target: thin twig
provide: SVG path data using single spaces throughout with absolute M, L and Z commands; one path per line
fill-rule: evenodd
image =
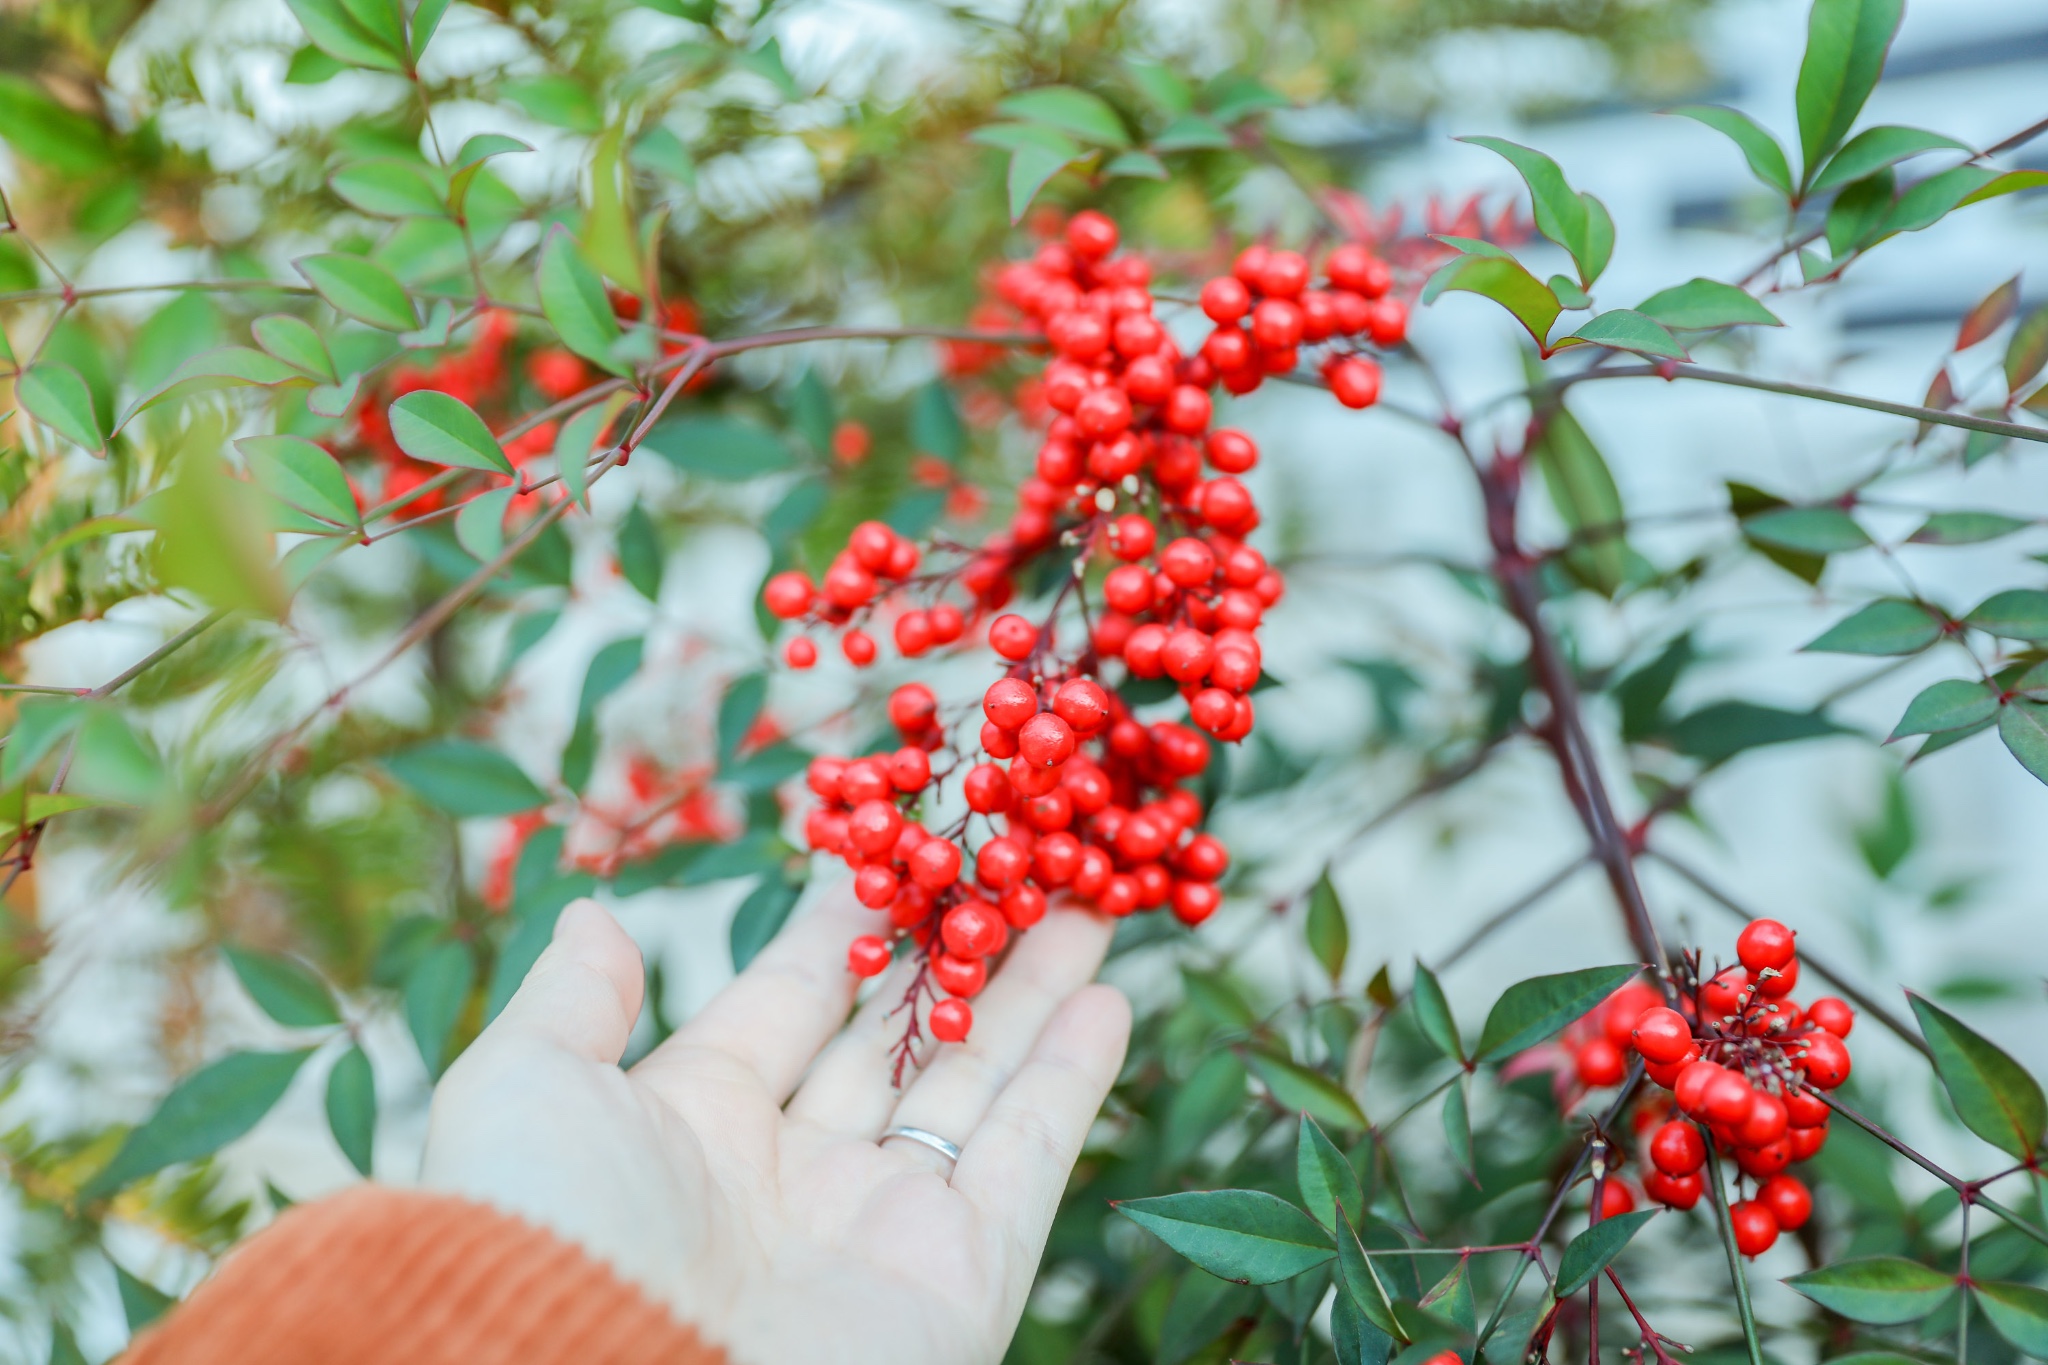
M 1712 1143 L 1707 1143 L 1707 1186 L 1715 1210 L 1717 1227 L 1724 1245 L 1737 1302 L 1738 1311 L 1751 1365 L 1765 1365 L 1745 1272 L 1741 1263 L 1741 1255 L 1736 1243 L 1731 1215 L 1722 1180 L 1722 1165 Z

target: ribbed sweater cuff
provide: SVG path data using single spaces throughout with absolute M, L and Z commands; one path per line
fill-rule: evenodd
M 363 1185 L 321 1202 L 295 1207 L 235 1252 L 184 1304 L 139 1339 L 123 1365 L 356 1365 L 370 1361 L 431 1365 L 725 1365 L 725 1354 L 582 1250 L 512 1216 L 458 1198 Z

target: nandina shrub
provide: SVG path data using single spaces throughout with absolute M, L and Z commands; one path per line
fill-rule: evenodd
M 1746 277 L 1680 279 L 1623 308 L 1601 284 L 1617 242 L 1608 211 L 1540 150 L 1490 137 L 1527 196 L 1373 208 L 1271 114 L 1290 102 L 1256 70 L 1161 51 L 1129 20 L 1001 35 L 962 59 L 968 80 L 888 110 L 785 55 L 777 35 L 714 4 L 576 5 L 543 15 L 391 0 L 290 0 L 308 43 L 274 51 L 219 36 L 235 61 L 366 110 L 278 135 L 254 167 L 220 170 L 159 117 L 220 98 L 185 68 L 82 100 L 62 65 L 0 85 L 9 151 L 0 346 L 9 381 L 10 906 L 8 1047 L 28 1074 L 7 1148 L 25 1223 L 17 1316 L 63 1360 L 108 1338 L 73 1288 L 113 1267 L 128 1325 L 144 1322 L 306 1174 L 211 1158 L 311 1084 L 333 1167 L 396 1174 L 378 1097 L 422 1089 L 504 1003 L 573 897 L 729 885 L 731 959 L 749 961 L 813 882 L 843 881 L 876 915 L 847 958 L 863 978 L 903 961 L 895 1074 L 972 1034 L 974 998 L 1057 897 L 1121 921 L 1111 967 L 1142 1007 L 1130 1063 L 1063 1206 L 1016 1358 L 1512 1361 L 1581 1350 L 1674 1360 L 1668 1314 L 1715 1356 L 1993 1360 L 2048 1351 L 2047 1231 L 2034 1185 L 2048 1104 L 2023 1066 L 1936 1002 L 1893 996 L 1837 959 L 1796 904 L 1746 908 L 1668 834 L 1752 750 L 1851 732 L 1835 708 L 1893 664 L 1793 708 L 1738 696 L 1678 710 L 1696 670 L 1694 594 L 1732 562 L 1843 591 L 1843 562 L 2022 536 L 2023 509 L 1922 508 L 1928 481 L 2043 442 L 2048 316 L 2005 285 L 1968 313 L 1926 396 L 1869 397 L 1782 378 L 1751 341 L 1791 294 L 1825 290 L 1894 240 L 2044 180 L 1999 166 L 2038 126 L 1979 153 L 1933 131 L 1857 125 L 1900 15 L 1886 0 L 1817 0 L 1794 98 L 1799 155 L 1732 109 L 1672 109 L 1731 139 L 1781 226 Z M 1390 639 L 1352 660 L 1381 722 L 1359 751 L 1317 753 L 1270 731 L 1294 690 L 1266 657 L 1333 627 L 1291 584 L 1385 545 L 1305 546 L 1276 471 L 1306 465 L 1301 413 L 1421 430 L 1474 488 L 1473 563 L 1414 553 L 1463 588 L 1488 630 L 1442 634 L 1459 667 L 1423 680 Z M 1659 561 L 1578 405 L 1620 382 L 1769 393 L 1891 415 L 1893 439 L 1823 498 L 1728 483 L 1713 552 Z M 1517 754 L 1537 754 L 1584 839 L 1426 965 L 1353 950 L 1403 907 L 1346 907 L 1338 887 L 1361 840 Z M 2048 594 L 1986 581 L 1969 609 L 1904 588 L 1859 599 L 1806 649 L 1947 667 L 1894 711 L 1917 761 L 1991 728 L 2023 768 L 2048 781 Z M 178 1076 L 133 1121 L 51 1103 L 39 1032 L 64 1004 L 71 916 L 38 921 L 37 880 L 86 861 L 146 892 L 181 929 L 142 950 L 173 984 L 161 1039 Z M 1666 70 L 1681 5 L 1601 17 L 1479 4 L 1452 15 L 1302 6 L 1276 44 L 1323 54 L 1280 85 L 1350 98 L 1451 24 L 1546 23 Z M 1589 867 L 1605 880 L 1614 927 L 1564 971 L 1459 986 L 1491 1003 L 1475 1033 L 1438 979 Z M 1895 1135 L 1861 1053 L 1885 1037 L 1938 1079 L 1961 1174 Z M 147 44 L 103 16 L 54 5 L 34 47 L 136 65 Z M 52 635 L 127 621 L 158 636 L 88 679 Z M 1489 404 L 1462 401 L 1481 341 L 1519 337 L 1528 380 Z M 1911 844 L 1907 790 L 1894 778 L 1862 854 L 1884 881 Z M 1639 874 L 1653 866 L 1731 912 L 1726 928 L 1696 929 Z M 1376 798 L 1358 826 L 1324 840 L 1331 770 Z M 118 284 L 154 227 L 189 250 L 179 270 Z M 1476 330 L 1430 332 L 1450 292 L 1499 305 Z M 758 589 L 745 640 L 722 634 L 704 600 Z M 1018 53 L 1057 50 L 1070 84 L 1019 81 Z M 1618 649 L 1594 626 L 1605 612 L 1656 624 Z M 815 185 L 774 177 L 799 128 Z M 1402 707 L 1425 686 L 1458 694 L 1428 723 Z M 671 1022 L 657 955 L 646 1039 Z M 1296 389 L 1287 422 L 1243 398 Z M 1251 816 L 1279 809 L 1291 828 L 1279 849 Z

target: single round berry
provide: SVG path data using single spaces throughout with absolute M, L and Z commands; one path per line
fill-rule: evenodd
M 1372 407 L 1379 399 L 1382 385 L 1382 373 L 1377 363 L 1362 356 L 1332 357 L 1323 368 L 1323 377 L 1333 396 L 1344 406 L 1355 409 Z
M 1108 537 L 1111 548 L 1116 557 L 1125 561 L 1133 561 L 1150 557 L 1157 543 L 1157 528 L 1149 518 L 1136 514 L 1126 514 L 1115 519 L 1110 525 Z
M 1655 1006 L 1642 1012 L 1635 1021 L 1632 1036 L 1637 1051 L 1649 1062 L 1669 1064 L 1678 1060 L 1692 1047 L 1692 1028 L 1681 1013 L 1663 1006 Z
M 972 1029 L 973 1017 L 971 1008 L 964 1000 L 952 998 L 941 1001 L 932 1007 L 928 1022 L 934 1037 L 941 1042 L 956 1043 L 964 1041 Z
M 1626 1064 L 1620 1049 L 1603 1037 L 1596 1037 L 1586 1042 L 1580 1049 L 1576 1058 L 1576 1073 L 1581 1083 L 1593 1089 L 1618 1084 L 1626 1075 Z
M 1240 431 L 1224 428 L 1211 432 L 1206 441 L 1206 450 L 1210 464 L 1220 472 L 1230 474 L 1245 473 L 1258 463 L 1258 448 L 1251 438 Z
M 933 838 L 921 845 L 908 860 L 907 869 L 913 882 L 929 891 L 936 892 L 941 891 L 957 883 L 963 860 L 959 847 L 946 839 Z
M 982 705 L 984 714 L 990 722 L 1006 730 L 1015 731 L 1039 711 L 1037 692 L 1026 682 L 1018 678 L 1006 677 L 995 680 L 985 692 Z
M 1023 844 L 1007 836 L 999 836 L 984 843 L 976 856 L 976 879 L 982 884 L 1000 891 L 1020 883 L 1030 871 L 1031 855 Z
M 1196 683 L 1205 678 L 1214 659 L 1213 639 L 1207 633 L 1191 627 L 1184 627 L 1171 633 L 1160 649 L 1160 665 L 1168 676 L 1181 683 Z
M 1406 304 L 1395 298 L 1378 298 L 1369 305 L 1368 334 L 1375 344 L 1384 347 L 1398 346 L 1405 338 L 1410 313 Z
M 1782 969 L 1792 961 L 1796 953 L 1795 933 L 1782 923 L 1771 919 L 1758 919 L 1747 925 L 1738 936 L 1736 946 L 1738 958 L 1751 972 L 1761 972 L 1767 969 Z
M 1076 255 L 1086 261 L 1098 261 L 1108 256 L 1115 250 L 1119 240 L 1119 231 L 1114 221 L 1098 211 L 1090 209 L 1078 213 L 1068 222 L 1065 233 L 1066 242 Z
M 879 974 L 888 967 L 892 959 L 892 954 L 889 944 L 879 936 L 863 935 L 853 940 L 849 947 L 848 960 L 849 970 L 859 977 L 871 977 Z
M 809 610 L 815 598 L 816 591 L 809 576 L 797 570 L 789 570 L 771 576 L 763 589 L 764 602 L 772 614 L 781 619 L 791 619 L 801 616 Z
M 888 868 L 877 863 L 860 869 L 855 877 L 854 888 L 856 900 L 870 909 L 884 909 L 895 899 L 899 888 L 898 877 Z
M 1848 1050 L 1838 1037 L 1824 1031 L 1815 1031 L 1805 1038 L 1805 1049 L 1795 1060 L 1812 1084 L 1822 1089 L 1832 1089 L 1846 1081 L 1852 1068 Z
M 1171 895 L 1172 912 L 1179 921 L 1192 927 L 1200 924 L 1215 913 L 1222 901 L 1222 893 L 1212 882 L 1180 880 L 1173 883 Z
M 927 615 L 934 643 L 942 645 L 951 643 L 961 638 L 965 628 L 965 618 L 960 609 L 949 603 L 940 603 L 929 609 Z
M 1602 1186 L 1600 1204 L 1600 1217 L 1602 1221 L 1619 1217 L 1633 1211 L 1635 1207 L 1634 1198 L 1627 1186 L 1618 1180 L 1610 1177 Z
M 965 998 L 978 994 L 987 981 L 987 966 L 984 960 L 963 958 L 948 954 L 937 954 L 932 958 L 931 965 L 933 978 L 937 985 L 951 996 Z
M 1776 1217 L 1768 1206 L 1756 1200 L 1744 1200 L 1733 1205 L 1729 1212 L 1737 1250 L 1745 1257 L 1756 1257 L 1769 1249 L 1776 1242 L 1780 1229 Z
M 1212 581 L 1216 570 L 1215 552 L 1203 541 L 1190 537 L 1181 537 L 1169 543 L 1160 554 L 1160 571 L 1175 585 L 1182 588 L 1205 587 Z
M 1788 1139 L 1780 1138 L 1774 1142 L 1756 1147 L 1738 1147 L 1735 1152 L 1736 1162 L 1742 1173 L 1758 1180 L 1763 1180 L 1782 1172 L 1796 1158 Z
M 1097 683 L 1087 678 L 1077 678 L 1062 684 L 1055 694 L 1052 703 L 1052 711 L 1066 722 L 1078 736 L 1092 735 L 1108 723 L 1110 712 L 1109 694 Z
M 1206 428 L 1212 415 L 1212 401 L 1207 392 L 1196 386 L 1184 384 L 1175 387 L 1167 397 L 1160 414 L 1160 419 L 1168 430 L 1188 435 L 1198 434 Z
M 1016 930 L 1028 929 L 1043 919 L 1047 909 L 1047 898 L 1042 890 L 1028 883 L 1022 883 L 1011 888 L 1003 894 L 998 906 L 1009 925 Z
M 948 952 L 963 958 L 980 959 L 1000 951 L 1007 938 L 1007 928 L 1000 914 L 993 906 L 978 900 L 969 900 L 953 907 L 941 920 L 941 937 Z
M 1792 1090 L 1784 1096 L 1790 1124 L 1795 1128 L 1816 1126 L 1826 1124 L 1832 1112 L 1825 1100 L 1804 1090 Z
M 1806 1185 L 1795 1176 L 1779 1174 L 1766 1179 L 1757 1192 L 1756 1201 L 1770 1210 L 1779 1228 L 1788 1231 L 1794 1231 L 1804 1226 L 1811 1216 L 1813 1205 L 1812 1195 Z
M 903 818 L 897 807 L 888 800 L 875 799 L 861 802 L 849 815 L 849 836 L 855 847 L 870 858 L 881 858 L 892 850 L 902 828 Z
M 1783 1137 L 1789 1125 L 1789 1112 L 1783 1098 L 1767 1092 L 1756 1092 L 1750 1113 L 1736 1133 L 1738 1144 L 1745 1147 L 1758 1148 L 1768 1146 Z
M 1643 1183 L 1646 1195 L 1669 1207 L 1682 1210 L 1694 1208 L 1704 1191 L 1704 1180 L 1696 1173 L 1674 1178 L 1654 1169 L 1643 1176 Z
M 1747 1079 L 1738 1073 L 1724 1069 L 1709 1081 L 1701 1096 L 1701 1105 L 1705 1118 L 1714 1123 L 1738 1129 L 1748 1120 L 1753 1111 L 1757 1096 Z
M 1823 997 L 1814 1001 L 1807 1009 L 1805 1015 L 1806 1022 L 1840 1039 L 1848 1037 L 1854 1026 L 1855 1016 L 1851 1007 L 1843 1000 L 1833 997 Z
M 916 658 L 931 649 L 933 641 L 928 618 L 923 611 L 912 610 L 904 613 L 894 622 L 893 635 L 898 650 L 905 658 Z
M 963 796 L 970 809 L 981 814 L 995 814 L 1010 808 L 1012 788 L 1002 770 L 993 764 L 981 763 L 969 769 L 962 782 Z
M 1787 963 L 1784 967 L 1755 974 L 1754 983 L 1756 995 L 1767 1000 L 1783 999 L 1796 989 L 1800 971 L 1800 965 L 1796 958 Z
M 842 651 L 847 660 L 856 667 L 865 667 L 873 663 L 877 654 L 877 648 L 873 639 L 862 630 L 856 629 L 847 632 L 842 639 Z
M 1717 1063 L 1705 1060 L 1697 1060 L 1688 1064 L 1680 1071 L 1672 1088 L 1677 1105 L 1681 1112 L 1696 1118 L 1706 1117 L 1705 1095 L 1709 1086 L 1723 1076 L 1731 1074 Z
M 794 670 L 807 670 L 813 667 L 818 659 L 818 651 L 814 642 L 807 637 L 798 636 L 788 641 L 784 649 L 784 658 L 787 665 Z
M 1056 832 L 1038 840 L 1033 851 L 1033 875 L 1043 885 L 1049 887 L 1063 886 L 1072 880 L 1079 869 L 1082 851 L 1081 841 L 1072 833 Z
M 1649 1146 L 1649 1154 L 1652 1164 L 1667 1176 L 1680 1177 L 1696 1172 L 1705 1163 L 1706 1151 L 1704 1140 L 1694 1124 L 1681 1120 L 1670 1120 L 1661 1125 L 1652 1137 Z
M 1030 654 L 1038 639 L 1038 630 L 1022 617 L 1014 614 L 1006 614 L 997 618 L 989 627 L 989 644 L 998 655 L 1013 662 L 1021 660 Z
M 908 793 L 920 792 L 930 783 L 932 775 L 929 755 L 923 748 L 907 745 L 898 749 L 889 757 L 889 774 L 891 782 L 898 791 Z
M 1229 853 L 1224 844 L 1213 836 L 1205 833 L 1196 835 L 1180 852 L 1177 862 L 1178 870 L 1189 878 L 1206 881 L 1214 881 L 1220 878 L 1229 867 Z
M 937 700 L 935 693 L 923 683 L 912 682 L 901 685 L 892 691 L 887 706 L 890 721 L 899 732 L 907 736 L 921 734 L 931 729 L 936 722 Z
M 1233 276 L 1224 276 L 1207 281 L 1200 291 L 1200 307 L 1208 317 L 1219 324 L 1235 322 L 1250 311 L 1252 300 L 1250 292 L 1243 281 Z

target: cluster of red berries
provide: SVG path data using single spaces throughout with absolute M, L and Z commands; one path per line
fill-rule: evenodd
M 1739 964 L 1703 978 L 1694 970 L 1674 1009 L 1642 982 L 1627 985 L 1598 1010 L 1595 1032 L 1577 1042 L 1578 1078 L 1590 1087 L 1620 1082 L 1631 1049 L 1643 1059 L 1646 1077 L 1671 1094 L 1637 1111 L 1649 1168 L 1641 1183 L 1647 1196 L 1673 1208 L 1691 1209 L 1703 1194 L 1708 1141 L 1758 1188 L 1730 1209 L 1738 1248 L 1746 1256 L 1760 1255 L 1782 1232 L 1802 1227 L 1812 1212 L 1811 1194 L 1786 1168 L 1814 1157 L 1826 1143 L 1830 1108 L 1820 1094 L 1845 1082 L 1852 1066 L 1844 1040 L 1854 1026 L 1854 1012 L 1844 1001 L 1826 996 L 1803 1008 L 1790 998 L 1800 975 L 1793 930 L 1765 918 L 1748 924 L 1736 941 Z M 1610 1200 L 1627 1200 L 1626 1188 L 1609 1181 Z
M 1258 462 L 1257 446 L 1242 432 L 1211 428 L 1213 386 L 1243 390 L 1298 363 L 1299 346 L 1365 333 L 1391 344 L 1405 328 L 1405 308 L 1386 297 L 1391 273 L 1362 249 L 1339 247 L 1325 266 L 1334 291 L 1309 291 L 1310 268 L 1299 254 L 1255 247 L 1203 291 L 1204 309 L 1221 324 L 1198 355 L 1185 357 L 1155 314 L 1149 263 L 1117 252 L 1118 228 L 1104 215 L 1083 211 L 1031 257 L 994 273 L 997 295 L 1043 333 L 1053 354 L 1031 392 L 1048 419 L 1045 437 L 1008 526 L 944 571 L 923 570 L 920 549 L 880 522 L 861 523 L 817 582 L 792 569 L 769 579 L 763 601 L 778 618 L 840 630 L 842 653 L 858 667 L 874 662 L 879 648 L 866 626 L 883 617 L 902 657 L 982 636 L 1008 667 L 984 693 L 977 736 L 970 716 L 942 724 L 936 696 L 920 682 L 897 687 L 888 710 L 905 743 L 892 754 L 814 761 L 808 783 L 821 802 L 805 819 L 808 845 L 849 862 L 860 902 L 888 914 L 889 929 L 854 942 L 849 965 L 862 976 L 882 971 L 906 939 L 923 964 L 908 999 L 934 988 L 931 1031 L 944 1042 L 965 1038 L 991 956 L 1045 913 L 1047 895 L 1061 892 L 1114 917 L 1164 907 L 1191 926 L 1215 912 L 1229 853 L 1202 829 L 1203 805 L 1183 783 L 1205 770 L 1213 740 L 1234 743 L 1251 733 L 1263 654 L 1255 632 L 1285 584 L 1246 538 L 1260 523 L 1256 502 L 1238 477 Z M 1059 545 L 1074 561 L 1043 623 L 1003 613 L 1019 570 Z M 1133 679 L 1171 679 L 1193 723 L 1142 722 L 1100 676 L 1116 663 Z M 921 823 L 941 785 L 956 779 L 967 812 L 939 833 Z M 1339 397 L 1360 406 L 1362 356 L 1332 356 L 1345 364 Z M 816 662 L 816 644 L 799 634 L 784 647 L 793 668 Z M 1073 603 L 1084 626 L 1062 648 L 1060 608 Z M 1241 339 L 1244 355 L 1218 364 L 1225 334 Z M 968 830 L 989 831 L 969 857 Z

